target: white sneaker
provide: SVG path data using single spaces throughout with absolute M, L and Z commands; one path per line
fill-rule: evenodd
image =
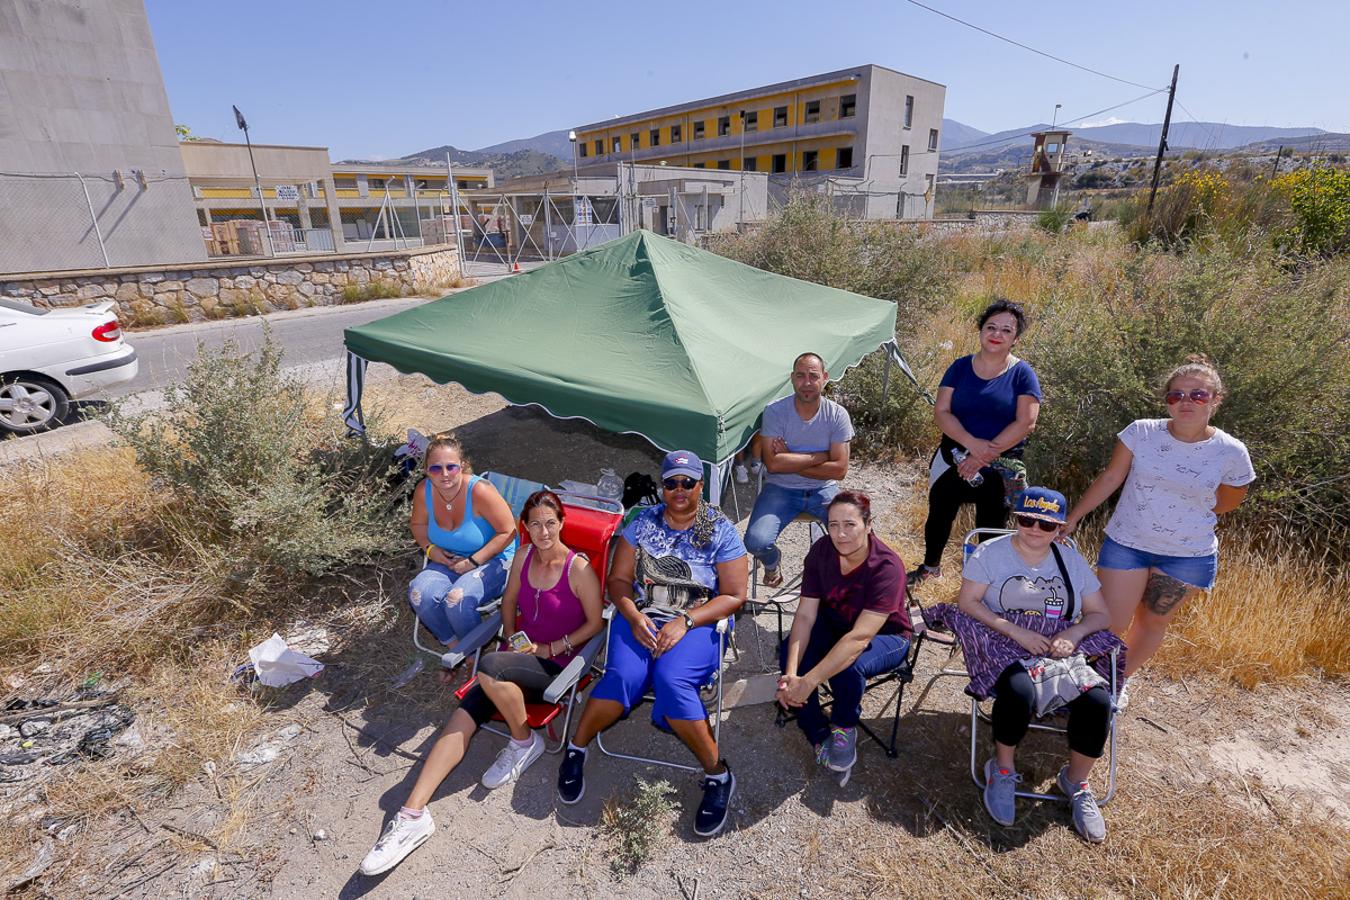
M 397 815 L 390 821 L 381 837 L 360 864 L 360 871 L 367 876 L 379 875 L 393 868 L 435 833 L 435 825 L 429 810 L 424 809 L 420 817 L 413 819 Z
M 748 484 L 749 480 L 749 472 L 746 466 L 741 464 L 734 465 L 734 477 L 737 484 Z
M 518 747 L 513 740 L 509 740 L 494 762 L 483 775 L 480 783 L 489 790 L 495 789 L 514 781 L 534 762 L 544 753 L 545 743 L 538 733 L 532 731 L 530 744 L 525 747 Z
M 758 475 L 763 468 L 763 462 L 757 458 L 750 463 L 749 468 L 751 474 Z

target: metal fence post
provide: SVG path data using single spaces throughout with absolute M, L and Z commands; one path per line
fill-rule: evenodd
M 80 173 L 76 172 L 75 176 L 80 182 L 91 218 L 91 221 L 104 262 L 105 268 L 111 268 L 109 258 L 98 221 L 86 183 Z

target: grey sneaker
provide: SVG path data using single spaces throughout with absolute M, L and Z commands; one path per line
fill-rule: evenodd
M 1057 775 L 1057 786 L 1060 792 L 1071 798 L 1073 824 L 1078 833 L 1090 843 L 1102 843 L 1106 836 L 1105 822 L 1092 790 L 1087 782 L 1074 784 L 1068 780 L 1068 767 L 1064 766 Z
M 983 794 L 984 805 L 991 816 L 998 824 L 1011 827 L 1015 822 L 1015 794 L 1017 787 L 1022 781 L 1022 776 L 1014 771 L 999 768 L 995 759 L 991 758 L 986 763 L 984 768 L 985 786 Z
M 485 772 L 480 782 L 485 788 L 492 790 L 514 781 L 545 752 L 545 740 L 537 733 L 532 731 L 530 744 L 525 747 L 517 747 L 514 742 L 509 740 L 494 762 Z
M 826 742 L 826 765 L 835 772 L 842 773 L 849 771 L 856 762 L 857 758 L 856 742 L 857 738 L 857 727 L 843 728 L 833 727 L 830 737 Z

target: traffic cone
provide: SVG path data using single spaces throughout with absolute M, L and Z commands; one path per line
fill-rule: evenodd
M 518 261 L 513 262 L 513 270 L 512 268 L 513 273 L 520 273 L 520 269 Z

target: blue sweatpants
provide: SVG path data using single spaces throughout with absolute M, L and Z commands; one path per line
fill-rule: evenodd
M 656 726 L 669 730 L 667 720 L 706 720 L 707 714 L 699 694 L 699 688 L 710 681 L 718 666 L 719 638 L 714 625 L 699 626 L 688 632 L 676 645 L 655 660 L 647 648 L 638 643 L 628 622 L 621 619 L 612 624 L 605 673 L 590 694 L 593 699 L 611 700 L 622 704 L 625 716 L 649 690 L 654 691 L 652 721 Z

